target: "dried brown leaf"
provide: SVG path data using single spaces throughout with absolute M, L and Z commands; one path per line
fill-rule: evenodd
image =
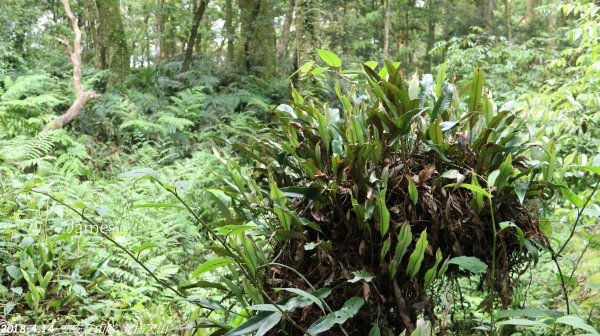
M 434 173 L 436 168 L 434 164 L 429 164 L 419 173 L 418 180 L 418 184 L 422 184 L 426 182 L 432 177 Z

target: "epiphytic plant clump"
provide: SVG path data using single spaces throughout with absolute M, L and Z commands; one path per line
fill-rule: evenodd
M 272 300 L 285 299 L 280 288 L 298 288 L 308 291 L 327 289 L 327 296 L 311 298 L 326 305 L 321 311 L 316 306 L 300 309 L 261 311 L 250 324 L 275 319 L 275 314 L 289 312 L 298 325 L 288 327 L 293 334 L 317 334 L 331 329 L 333 334 L 365 335 L 376 330 L 414 330 L 419 316 L 433 317 L 433 295 L 444 276 L 480 275 L 483 288 L 489 289 L 486 309 L 493 311 L 495 303 L 505 307 L 511 302 L 513 282 L 536 258 L 538 249 L 547 244 L 536 219 L 525 206 L 530 199 L 544 197 L 548 167 L 528 158 L 531 145 L 520 133 L 523 118 L 516 118 L 516 113 L 495 105 L 481 69 L 476 70 L 472 80 L 461 89 L 446 80 L 443 66 L 436 76 L 415 74 L 407 84 L 396 65 L 388 61 L 378 70 L 376 62 L 367 62 L 358 70 L 341 71 L 335 55 L 322 51 L 319 55 L 330 67 L 322 68 L 344 79 L 334 85 L 340 108 L 331 108 L 328 103 L 304 100 L 300 93 L 292 87 L 293 102 L 280 106 L 274 111 L 273 127 L 262 130 L 259 136 L 235 147 L 253 159 L 255 165 L 252 175 L 245 174 L 237 166 L 231 166 L 228 185 L 224 190 L 231 198 L 238 217 L 245 225 L 256 225 L 268 238 L 276 241 L 272 257 L 265 267 L 256 267 Z M 312 62 L 300 70 L 309 73 Z M 353 316 L 348 324 L 340 325 Z

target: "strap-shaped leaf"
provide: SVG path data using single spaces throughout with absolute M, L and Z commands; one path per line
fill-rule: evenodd
M 273 202 L 273 211 L 276 215 L 281 223 L 283 228 L 290 231 L 292 219 L 290 215 L 284 211 L 287 207 L 288 200 L 286 196 L 278 187 L 274 179 L 272 177 L 270 185 L 271 186 L 270 195 L 271 199 Z
M 480 111 L 480 106 L 482 97 L 484 80 L 484 74 L 482 68 L 475 69 L 471 84 L 471 91 L 469 99 L 469 108 L 470 112 L 476 111 Z
M 440 249 L 438 248 L 436 252 L 436 260 L 434 266 L 433 266 L 425 273 L 424 282 L 424 287 L 427 288 L 429 287 L 435 278 L 436 272 L 439 264 L 443 258 L 442 254 Z
M 388 81 L 400 90 L 404 92 L 404 88 L 403 86 L 401 73 L 398 68 L 400 64 L 396 65 L 391 62 L 387 60 L 384 61 L 384 62 L 387 69 L 388 77 Z
M 234 263 L 234 261 L 230 259 L 224 258 L 215 258 L 207 261 L 198 266 L 192 273 L 191 275 L 192 277 L 196 277 L 204 273 L 232 263 Z
M 281 319 L 281 315 L 279 312 L 265 311 L 261 311 L 237 327 L 227 332 L 224 336 L 238 336 L 249 335 L 252 331 L 262 330 L 265 334 L 269 329 L 265 330 L 267 326 L 274 327 L 273 321 L 277 316 Z
M 409 258 L 409 261 L 406 272 L 410 275 L 411 278 L 415 276 L 419 272 L 424 256 L 425 251 L 428 244 L 427 237 L 427 233 L 424 229 L 417 242 L 415 249 L 411 254 Z
M 482 195 L 491 199 L 492 195 L 488 192 L 479 186 L 463 183 L 453 183 L 445 186 L 446 187 L 459 187 L 468 189 L 474 192 L 474 193 L 478 193 Z
M 418 203 L 418 191 L 416 186 L 412 178 L 409 178 L 408 181 L 408 188 L 409 196 L 414 206 L 415 205 Z
M 481 112 L 481 103 L 483 90 L 484 80 L 483 70 L 480 68 L 475 69 L 473 78 L 471 84 L 471 90 L 469 100 L 469 110 L 472 114 L 470 118 L 469 123 L 471 134 L 477 120 L 479 114 L 474 112 Z
M 408 247 L 411 243 L 413 238 L 409 222 L 405 222 L 401 227 L 399 234 L 398 233 L 397 243 L 394 256 L 391 263 L 389 267 L 391 279 L 395 278 L 397 271 L 398 267 L 407 251 Z
M 381 237 L 385 236 L 385 235 L 389 229 L 390 218 L 390 214 L 385 202 L 386 189 L 383 189 L 377 197 L 377 205 L 378 221 L 380 225 Z

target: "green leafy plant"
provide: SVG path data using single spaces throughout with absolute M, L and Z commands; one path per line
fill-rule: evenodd
M 489 266 L 481 273 L 491 292 L 497 291 L 505 307 L 511 300 L 510 274 L 512 269 L 527 263 L 535 249 L 523 250 L 524 237 L 545 245 L 545 238 L 523 203 L 532 198 L 540 198 L 546 187 L 536 167 L 525 156 L 531 146 L 518 134 L 523 124 L 511 125 L 517 114 L 496 108 L 484 84 L 483 73 L 479 68 L 469 83 L 462 90 L 446 80 L 442 69 L 434 80 L 432 75 L 414 76 L 407 84 L 394 64 L 386 62 L 377 73 L 375 64 L 364 65 L 362 71 L 344 70 L 339 74 L 343 80 L 335 85 L 339 109 L 318 101 L 308 101 L 292 88 L 293 103 L 277 107 L 274 127 L 262 130 L 262 136 L 234 146 L 253 159 L 255 173 L 249 176 L 241 167 L 231 163 L 224 193 L 230 197 L 234 211 L 227 210 L 222 214 L 252 234 L 242 238 L 241 245 L 227 241 L 244 261 L 237 266 L 247 268 L 253 282 L 260 281 L 264 289 L 258 300 L 279 296 L 274 283 L 296 282 L 300 272 L 309 275 L 301 278 L 301 284 L 335 284 L 336 290 L 326 299 L 339 304 L 350 299 L 347 295 L 361 291 L 372 314 L 357 314 L 344 329 L 368 333 L 371 325 L 397 331 L 414 329 L 419 311 L 413 304 L 428 300 L 427 289 L 449 271 L 454 277 L 463 274 L 449 262 L 451 257 L 469 257 Z M 360 285 L 342 281 L 347 272 L 365 270 L 375 275 L 371 282 Z M 313 324 L 295 330 L 324 332 L 320 321 L 338 321 L 316 313 Z M 261 265 L 269 265 L 267 257 L 270 253 L 278 264 L 287 265 L 264 272 Z M 321 52 L 331 67 L 323 71 L 339 71 L 337 60 Z M 384 302 L 369 294 L 373 289 L 388 297 Z M 469 212 L 470 225 L 456 223 L 455 218 L 463 218 Z M 526 189 L 517 188 L 520 178 L 529 181 Z M 272 316 L 263 315 L 252 320 L 267 322 Z M 489 308 L 492 315 L 496 297 L 492 295 Z M 264 247 L 251 249 L 243 248 L 249 243 Z M 515 226 L 498 226 L 508 220 Z M 470 190 L 466 194 L 453 187 Z M 326 323 L 329 329 L 336 323 Z

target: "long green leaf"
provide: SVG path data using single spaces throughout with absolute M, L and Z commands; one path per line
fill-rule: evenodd
M 424 257 L 425 251 L 428 244 L 427 237 L 427 231 L 423 230 L 417 242 L 415 249 L 411 254 L 409 258 L 409 262 L 406 271 L 410 276 L 411 278 L 415 276 L 419 271 Z
M 390 275 L 392 279 L 395 278 L 396 273 L 399 266 L 411 243 L 413 237 L 409 222 L 405 222 L 401 227 L 400 231 L 397 238 L 397 243 L 394 255 L 391 262 L 389 266 Z
M 264 325 L 268 325 L 272 324 L 274 315 L 279 315 L 281 318 L 281 314 L 278 312 L 265 311 L 261 311 L 237 327 L 227 332 L 224 336 L 241 336 L 248 335 L 252 332 L 261 329 Z
M 547 324 L 537 321 L 525 319 L 517 318 L 513 318 L 515 319 L 511 319 L 504 321 L 499 322 L 498 325 L 506 325 L 525 326 L 531 326 L 547 328 L 548 326 Z
M 192 277 L 196 277 L 204 273 L 232 263 L 234 263 L 234 261 L 230 259 L 224 258 L 215 258 L 207 261 L 198 266 L 192 273 L 191 275 Z
M 475 257 L 465 256 L 458 256 L 460 257 L 455 257 L 451 259 L 448 263 L 457 265 L 470 272 L 475 274 L 484 273 L 488 266 L 479 259 Z
M 378 219 L 380 225 L 381 237 L 385 236 L 389 229 L 390 218 L 390 214 L 385 202 L 385 197 L 386 189 L 383 189 L 379 194 L 377 198 L 377 206 L 379 218 Z
M 454 183 L 444 186 L 447 187 L 459 187 L 468 189 L 474 192 L 474 193 L 478 193 L 486 197 L 491 199 L 492 195 L 488 192 L 480 187 L 475 185 L 463 183 Z
M 414 206 L 415 205 L 418 203 L 418 191 L 414 182 L 411 177 L 409 180 L 408 178 L 408 190 L 410 198 Z
M 312 335 L 315 336 L 321 333 L 329 330 L 337 324 L 341 324 L 345 323 L 348 319 L 352 318 L 364 304 L 364 299 L 360 297 L 353 297 L 346 301 L 340 310 L 331 313 L 319 319 L 308 328 L 307 332 Z
M 315 304 L 323 311 L 324 311 L 324 306 L 322 301 L 318 298 L 312 294 L 300 289 L 296 288 L 282 288 L 279 290 L 284 290 L 294 294 L 296 294 L 300 296 L 309 300 Z
M 585 322 L 581 317 L 573 315 L 566 315 L 568 316 L 563 316 L 557 319 L 556 323 L 568 325 L 572 327 L 584 330 L 593 334 L 600 335 L 596 329 Z
M 477 68 L 474 72 L 471 87 L 471 93 L 469 99 L 469 112 L 480 111 L 480 106 L 482 97 L 484 80 L 484 74 L 482 68 Z

